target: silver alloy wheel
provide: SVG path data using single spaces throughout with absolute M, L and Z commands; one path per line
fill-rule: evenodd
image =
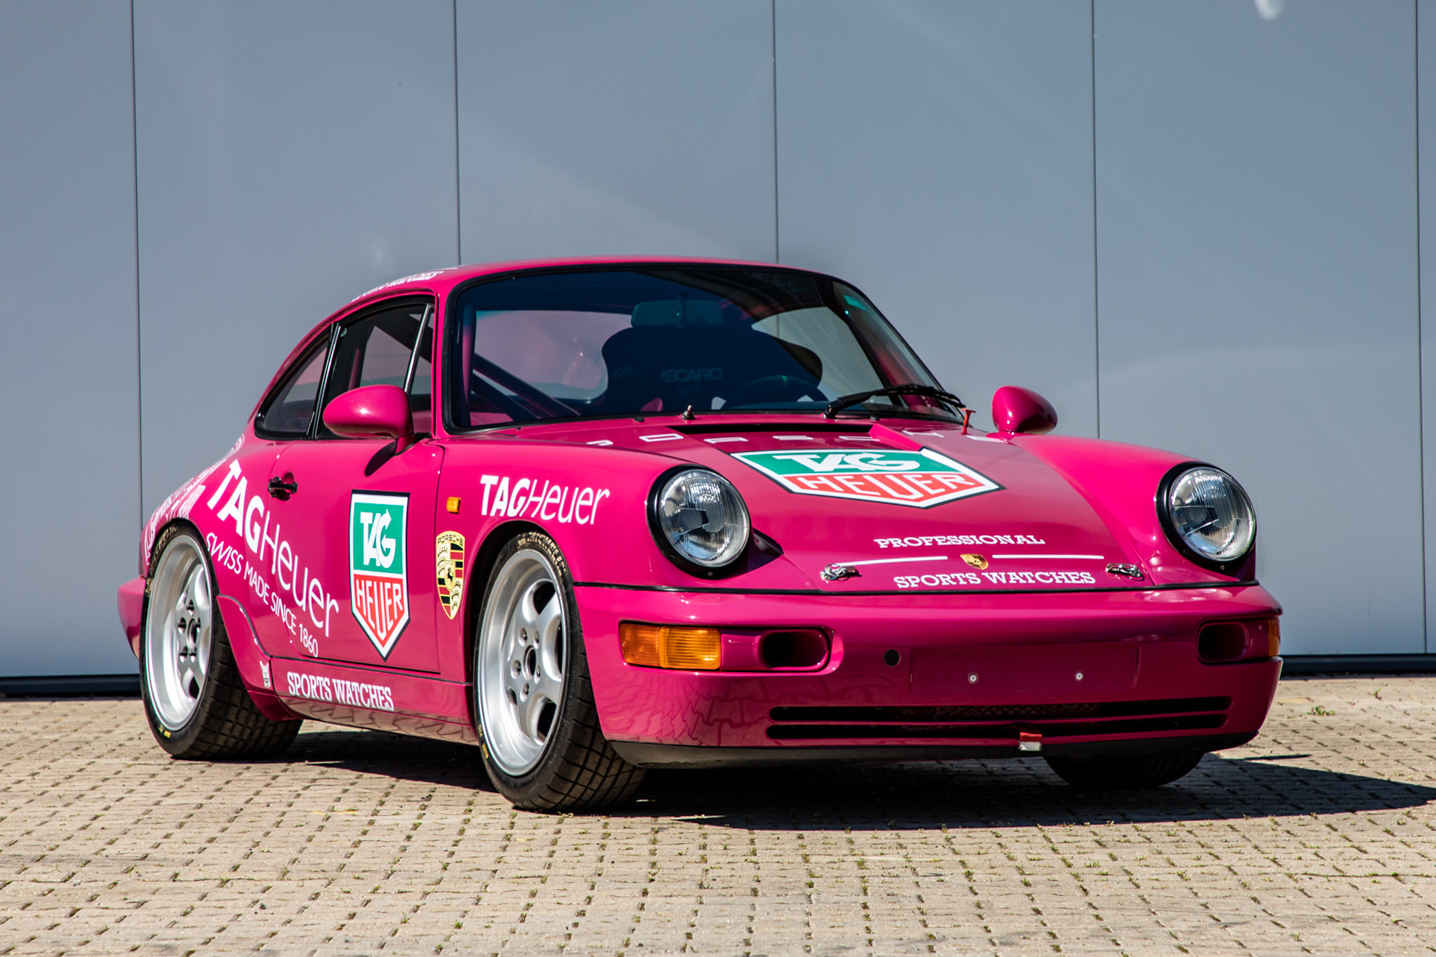
M 153 708 L 165 729 L 178 730 L 188 722 L 198 706 L 211 658 L 213 610 L 207 568 L 197 542 L 189 535 L 183 534 L 171 539 L 161 556 L 150 584 L 149 609 L 145 623 L 144 645 L 146 681 Z
M 566 614 L 556 571 L 546 557 L 534 549 L 524 549 L 514 554 L 501 568 L 483 613 L 479 631 L 478 688 L 480 720 L 491 760 L 508 775 L 520 776 L 538 765 L 559 715 L 564 689 Z

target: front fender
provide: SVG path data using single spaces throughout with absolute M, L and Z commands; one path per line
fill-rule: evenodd
M 454 442 L 446 452 L 439 497 L 451 511 L 441 512 L 436 532 L 460 532 L 475 558 L 492 538 L 506 539 L 516 527 L 536 527 L 552 537 L 563 553 L 575 581 L 687 588 L 713 582 L 678 568 L 662 554 L 651 534 L 647 514 L 649 494 L 658 478 L 674 466 L 689 464 L 687 460 L 664 455 L 608 448 L 595 449 L 494 437 Z M 753 548 L 722 584 L 756 588 L 811 588 L 814 584 L 786 558 L 766 555 Z
M 1156 495 L 1160 481 L 1171 468 L 1193 460 L 1177 453 L 1105 440 L 1048 435 L 1014 437 L 1011 441 L 1061 474 L 1097 510 L 1114 534 L 1125 538 L 1142 558 L 1155 584 L 1211 582 L 1218 583 L 1255 579 L 1256 545 L 1231 576 L 1206 569 L 1187 560 L 1169 540 L 1156 511 Z

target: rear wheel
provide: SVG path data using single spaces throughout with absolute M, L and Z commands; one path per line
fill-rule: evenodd
M 590 681 L 571 578 L 558 547 L 546 534 L 529 532 L 516 536 L 499 553 L 488 585 L 475 643 L 474 684 L 485 768 L 496 789 L 519 808 L 548 811 L 601 807 L 628 799 L 636 789 L 644 773 L 621 759 L 601 733 Z
M 1130 755 L 1099 755 L 1080 757 L 1058 756 L 1046 756 L 1045 760 L 1055 773 L 1070 785 L 1085 790 L 1134 790 L 1155 788 L 1175 781 L 1193 770 L 1204 756 L 1204 752 L 1183 751 Z
M 159 745 L 176 758 L 266 757 L 280 753 L 292 743 L 303 721 L 271 721 L 258 710 L 242 683 L 215 602 L 214 576 L 202 544 L 193 531 L 173 526 L 160 535 L 154 546 L 141 633 L 141 682 L 147 721 Z

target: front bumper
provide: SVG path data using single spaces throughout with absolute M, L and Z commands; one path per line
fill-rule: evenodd
M 578 589 L 589 667 L 603 731 L 625 758 L 643 765 L 775 764 L 817 759 L 876 760 L 1016 755 L 1023 736 L 1029 752 L 1080 754 L 1233 747 L 1256 735 L 1269 709 L 1282 664 L 1279 657 L 1206 665 L 1197 656 L 1197 633 L 1208 622 L 1264 618 L 1281 613 L 1276 601 L 1260 586 L 996 595 L 811 596 L 652 591 L 581 585 Z M 814 671 L 692 672 L 630 666 L 621 659 L 617 624 L 626 620 L 673 624 L 715 625 L 723 629 L 814 628 L 824 630 L 833 645 L 827 663 Z

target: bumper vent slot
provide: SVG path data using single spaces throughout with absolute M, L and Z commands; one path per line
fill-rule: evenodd
M 767 730 L 768 738 L 776 740 L 802 740 L 847 738 L 964 739 L 1016 738 L 1019 730 L 1036 730 L 1046 739 L 1067 737 L 1213 729 L 1224 725 L 1230 697 L 1210 697 L 1140 701 L 1045 704 L 906 707 L 839 706 L 783 707 L 773 709 L 769 715 L 776 723 Z
M 857 738 L 950 739 L 1017 738 L 1017 729 L 1000 725 L 794 725 L 772 725 L 768 730 L 768 737 L 775 740 Z M 1065 737 L 1208 729 L 1220 727 L 1225 721 L 1225 715 L 1213 714 L 1120 720 L 1105 722 L 1077 722 L 1037 725 L 1045 740 Z

